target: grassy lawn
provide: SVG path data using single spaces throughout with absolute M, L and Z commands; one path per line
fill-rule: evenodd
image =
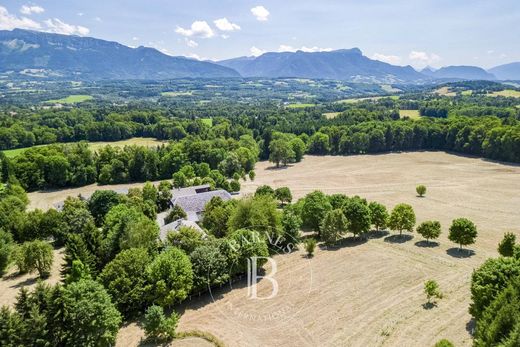
M 64 104 L 72 104 L 79 103 L 91 100 L 93 99 L 93 97 L 89 95 L 71 95 L 63 99 L 50 100 L 44 102 L 46 103 L 58 104 L 56 103 Z
M 341 112 L 330 112 L 322 114 L 328 119 L 332 119 L 338 116 Z
M 464 90 L 466 91 L 462 91 L 461 94 L 462 95 L 467 96 L 472 95 L 473 91 L 471 90 Z
M 213 123 L 212 118 L 202 118 L 201 120 L 202 122 L 210 127 L 214 126 L 213 125 Z
M 143 146 L 150 147 L 158 146 L 168 143 L 168 141 L 164 141 L 153 138 L 133 138 L 125 140 L 110 142 L 90 142 L 89 147 L 91 150 L 96 151 L 105 146 L 110 145 L 116 147 L 121 147 L 133 145 Z M 21 154 L 30 148 L 37 147 L 46 146 L 44 145 L 39 145 L 37 146 L 7 150 L 3 151 L 7 158 L 13 158 Z
M 456 93 L 451 91 L 449 88 L 450 87 L 441 87 L 434 91 L 433 93 L 440 95 L 452 97 L 456 96 Z
M 193 93 L 192 91 L 188 91 L 186 92 L 163 92 L 162 91 L 161 96 L 166 97 L 170 97 L 185 96 L 189 96 L 193 95 Z
M 409 117 L 411 119 L 419 119 L 420 117 L 419 110 L 399 110 L 399 114 L 401 118 L 405 117 Z
M 286 106 L 287 108 L 294 109 L 306 108 L 315 107 L 316 105 L 317 104 L 303 103 L 298 103 L 294 104 L 290 104 Z
M 504 90 L 502 91 L 494 92 L 488 95 L 492 96 L 496 96 L 513 97 L 520 98 L 520 91 L 512 90 Z

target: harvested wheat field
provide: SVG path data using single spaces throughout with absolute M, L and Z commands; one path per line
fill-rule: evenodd
M 390 209 L 397 203 L 404 202 L 414 206 L 418 222 L 435 218 L 442 223 L 443 231 L 438 243 L 426 245 L 418 234 L 410 234 L 401 238 L 385 233 L 373 234 L 371 239 L 365 242 L 347 238 L 340 246 L 331 249 L 319 248 L 313 259 L 306 259 L 303 250 L 273 257 L 277 263 L 276 280 L 280 289 L 275 297 L 267 300 L 250 300 L 246 283 L 234 283 L 234 289 L 224 288 L 204 297 L 194 299 L 178 309 L 182 314 L 179 330 L 203 330 L 213 334 L 229 346 L 422 346 L 429 347 L 442 338 L 448 338 L 458 346 L 470 346 L 472 324 L 468 309 L 470 301 L 469 283 L 472 271 L 486 259 L 497 255 L 496 246 L 505 231 L 518 231 L 520 226 L 520 167 L 436 152 L 410 153 L 339 157 L 306 157 L 303 162 L 284 169 L 272 169 L 270 162 L 257 163 L 255 181 L 243 183 L 243 194 L 254 192 L 258 185 L 289 186 L 296 199 L 317 188 L 329 194 L 340 192 L 382 202 Z M 459 252 L 447 238 L 447 230 L 452 219 L 463 216 L 472 219 L 480 230 L 477 243 L 469 248 L 475 253 Z M 437 280 L 445 297 L 434 307 L 427 306 L 422 284 L 429 279 Z M 138 345 L 142 332 L 135 324 L 122 329 L 118 338 L 118 346 Z M 259 282 L 259 296 L 269 296 L 273 288 L 271 281 L 265 279 Z M 416 184 L 424 184 L 429 189 L 424 198 L 417 197 L 415 191 Z M 265 273 L 271 273 L 268 265 Z

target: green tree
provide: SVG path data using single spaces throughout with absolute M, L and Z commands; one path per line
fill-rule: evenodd
M 499 254 L 505 257 L 510 257 L 514 255 L 515 246 L 516 240 L 516 236 L 514 233 L 508 232 L 509 233 L 505 233 L 503 238 L 501 242 L 500 242 L 498 246 L 498 250 Z
M 157 203 L 158 194 L 158 190 L 157 189 L 152 183 L 148 181 L 143 187 L 143 199 L 146 200 L 153 202 L 153 205 Z
M 308 147 L 308 152 L 312 154 L 327 154 L 330 150 L 329 136 L 328 135 L 321 132 L 316 132 L 315 134 L 310 137 Z
M 267 195 L 274 196 L 274 189 L 268 185 L 263 185 L 256 188 L 255 195 Z
M 229 182 L 230 192 L 239 192 L 241 188 L 240 182 L 236 179 L 234 179 Z
M 520 315 L 517 313 L 520 312 L 520 277 L 511 280 L 507 287 L 500 292 L 493 301 L 489 303 L 476 323 L 474 346 L 482 347 L 487 346 L 495 346 L 514 347 L 519 345 L 520 341 Z
M 88 202 L 88 208 L 95 221 L 98 226 L 102 225 L 105 216 L 112 207 L 120 203 L 121 200 L 119 195 L 115 191 L 109 190 L 96 190 L 90 198 Z
M 306 195 L 302 208 L 302 220 L 305 226 L 309 227 L 318 232 L 319 237 L 319 227 L 321 222 L 324 218 L 327 212 L 333 209 L 326 195 L 320 191 L 315 191 Z
M 82 280 L 86 280 L 91 279 L 89 268 L 82 263 L 81 260 L 73 260 L 72 265 L 70 273 L 65 279 L 65 283 L 68 284 Z
M 10 263 L 12 250 L 13 250 L 13 239 L 11 234 L 0 229 L 0 277 L 4 273 Z
M 278 139 L 271 142 L 269 146 L 270 155 L 268 160 L 275 163 L 277 168 L 279 167 L 281 162 L 285 166 L 296 156 L 289 143 L 289 142 L 283 139 Z
M 172 177 L 173 179 L 173 186 L 176 188 L 182 188 L 187 186 L 188 182 L 188 181 L 184 173 L 183 173 L 179 171 L 175 173 L 174 173 Z
M 144 325 L 145 335 L 147 339 L 157 341 L 169 340 L 175 338 L 175 331 L 178 323 L 179 317 L 174 311 L 168 319 L 165 315 L 162 307 L 155 305 L 151 305 L 147 310 L 145 316 Z
M 422 185 L 418 185 L 416 188 L 416 191 L 419 196 L 422 197 L 424 196 L 427 190 L 426 186 Z
M 120 249 L 138 248 L 139 247 L 147 249 L 153 252 L 158 246 L 157 242 L 159 235 L 159 228 L 156 222 L 144 216 L 142 216 L 138 219 L 131 222 L 125 232 L 120 239 Z
M 104 286 L 113 299 L 115 304 L 120 311 L 126 318 L 133 317 L 144 309 L 150 300 L 150 289 L 147 281 L 146 270 L 152 259 L 146 250 L 141 248 L 133 248 L 121 251 L 110 263 L 108 263 L 99 276 L 99 280 Z
M 474 243 L 477 236 L 477 229 L 473 222 L 468 219 L 464 218 L 460 218 L 453 220 L 452 224 L 450 227 L 448 239 L 451 241 L 459 244 L 459 250 L 461 250 L 463 245 L 465 246 L 470 245 Z
M 334 210 L 328 211 L 323 220 L 320 228 L 321 232 L 320 235 L 323 241 L 328 244 L 333 244 L 339 240 L 346 231 L 349 224 L 347 219 L 344 215 L 341 209 Z
M 195 229 L 191 227 L 181 226 L 178 231 L 169 233 L 167 236 L 168 245 L 169 244 L 183 250 L 186 254 L 190 254 L 199 246 L 203 243 L 203 235 L 200 231 Z
M 256 176 L 255 171 L 251 170 L 248 175 L 250 180 L 253 181 L 254 181 L 254 180 Z
M 185 219 L 187 216 L 186 212 L 178 205 L 173 205 L 164 219 L 164 224 L 169 224 L 179 219 Z
M 386 228 L 388 222 L 389 216 L 388 212 L 385 206 L 377 202 L 371 202 L 368 206 L 370 211 L 370 215 L 372 223 L 376 228 L 377 231 L 381 230 Z
M 217 241 L 209 242 L 199 245 L 190 255 L 194 276 L 194 290 L 201 291 L 207 290 L 211 285 L 221 285 L 229 280 L 229 267 L 228 260 L 225 255 L 221 252 L 220 247 L 221 240 Z
M 345 216 L 348 221 L 348 231 L 352 232 L 355 235 L 362 235 L 370 230 L 371 220 L 370 215 L 371 215 L 369 207 L 361 199 L 357 198 L 351 198 L 344 204 L 342 209 Z
M 172 191 L 173 185 L 168 181 L 161 181 L 158 188 L 157 203 L 158 211 L 161 212 L 166 210 L 171 202 L 172 196 L 171 189 Z
M 20 248 L 19 257 L 23 258 L 19 260 L 18 264 L 23 264 L 23 266 L 18 265 L 20 272 L 30 272 L 34 270 L 38 271 L 39 276 L 43 278 L 49 275 L 52 265 L 54 256 L 52 246 L 47 242 L 39 240 L 25 242 Z
M 302 221 L 300 217 L 290 209 L 285 209 L 282 216 L 282 222 L 284 243 L 287 244 L 297 245 L 301 240 L 302 235 L 301 234 L 301 229 Z
M 441 232 L 441 225 L 439 221 L 425 221 L 420 224 L 417 228 L 417 233 L 424 237 L 429 243 L 430 238 L 431 239 L 436 239 L 440 236 Z
M 218 238 L 224 237 L 228 231 L 227 225 L 230 215 L 233 209 L 232 206 L 233 202 L 224 202 L 219 196 L 215 196 L 206 204 L 202 222 L 202 225 L 214 236 Z
M 299 138 L 293 138 L 289 143 L 289 144 L 291 148 L 294 153 L 294 158 L 295 162 L 299 162 L 302 160 L 305 153 L 306 147 L 305 143 Z
M 412 232 L 416 221 L 415 213 L 411 205 L 405 204 L 399 204 L 394 207 L 391 213 L 388 224 L 392 230 L 398 230 L 401 236 L 403 229 L 407 231 Z
M 281 221 L 281 214 L 277 209 L 274 199 L 268 195 L 258 195 L 260 196 L 247 197 L 242 199 L 237 202 L 236 206 L 231 213 L 228 222 L 229 233 L 239 229 L 248 229 L 257 231 L 266 237 L 270 237 L 272 241 L 276 239 L 282 234 Z
M 61 322 L 63 333 L 63 345 L 72 346 L 72 345 L 91 346 L 109 346 L 114 345 L 117 333 L 122 320 L 120 314 L 111 301 L 110 297 L 101 284 L 92 280 L 79 280 L 81 281 L 71 283 L 63 288 L 61 297 L 63 313 L 63 321 Z
M 512 279 L 520 275 L 520 261 L 512 257 L 501 257 L 499 258 L 486 260 L 478 269 L 473 272 L 471 280 L 471 296 L 472 302 L 470 305 L 470 313 L 478 320 L 484 311 L 503 289 L 505 289 Z
M 276 189 L 275 188 L 274 195 L 278 201 L 279 200 L 283 207 L 286 202 L 289 203 L 292 201 L 292 195 L 290 189 L 287 187 L 281 187 Z
M 225 249 L 224 253 L 228 259 L 232 274 L 245 273 L 248 268 L 248 262 L 251 257 L 259 257 L 258 259 L 257 266 L 262 266 L 266 262 L 269 255 L 268 247 L 264 236 L 257 231 L 246 229 L 238 229 L 240 230 L 233 231 L 225 240 L 223 247 Z
M 437 282 L 433 280 L 427 280 L 424 284 L 424 291 L 426 295 L 428 302 L 429 303 L 430 303 L 432 298 L 436 298 L 440 299 L 442 298 L 442 294 L 440 291 L 439 286 Z
M 184 252 L 177 248 L 171 247 L 161 253 L 148 265 L 146 270 L 147 278 L 152 287 L 151 291 L 152 301 L 162 306 L 170 306 L 185 299 L 188 295 L 192 288 L 193 282 L 193 273 L 191 264 L 189 258 Z

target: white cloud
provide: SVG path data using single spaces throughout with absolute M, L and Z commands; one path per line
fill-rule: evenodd
M 231 36 L 224 34 L 223 34 L 220 36 L 224 39 L 227 39 Z
M 265 53 L 267 51 L 258 48 L 254 46 L 250 48 L 250 51 L 251 55 L 255 56 L 256 57 L 261 55 Z
M 298 51 L 309 52 L 325 52 L 332 51 L 332 49 L 330 48 L 322 48 L 314 46 L 315 47 L 309 47 L 303 46 L 299 48 L 296 48 L 292 46 L 283 44 L 279 46 L 278 51 L 281 52 L 294 52 Z
M 139 37 L 132 37 L 133 42 L 134 41 L 138 41 L 139 39 Z
M 488 49 L 487 54 L 493 54 L 494 52 L 494 50 L 489 50 Z
M 202 60 L 200 56 L 194 53 L 190 53 L 185 56 L 188 58 L 194 59 L 196 60 L 200 60 L 198 61 Z
M 226 18 L 224 17 L 225 18 L 221 18 L 214 21 L 215 26 L 220 30 L 223 31 L 236 31 L 241 29 L 239 25 L 232 23 Z
M 251 8 L 251 13 L 255 16 L 258 21 L 267 21 L 270 14 L 270 13 L 265 7 L 260 5 L 261 6 L 258 6 Z
M 377 60 L 391 64 L 396 65 L 400 63 L 401 62 L 401 58 L 399 56 L 391 55 L 386 55 L 379 53 L 375 53 L 372 57 L 372 59 Z
M 418 66 L 424 66 L 433 64 L 441 60 L 441 57 L 436 54 L 433 53 L 429 54 L 427 52 L 417 51 L 411 51 L 409 55 L 409 59 Z
M 0 6 L 0 30 L 11 30 L 15 28 L 35 30 L 41 28 L 41 25 L 37 22 L 30 19 L 26 17 L 18 17 L 14 15 L 11 15 L 5 7 Z
M 196 41 L 186 38 L 185 37 L 185 41 L 187 45 L 188 46 L 193 48 L 198 46 L 198 43 Z
M 20 10 L 21 13 L 25 15 L 38 14 L 40 14 L 44 12 L 45 11 L 44 8 L 41 7 L 36 5 L 23 5 Z
M 102 22 L 102 19 L 99 17 L 94 17 L 93 20 L 98 22 Z
M 189 29 L 186 29 L 178 26 L 175 32 L 181 35 L 188 37 L 210 38 L 214 36 L 214 32 L 206 21 L 194 21 Z
M 80 12 L 76 14 L 81 17 L 84 16 L 84 13 Z
M 43 21 L 47 27 L 45 31 L 59 34 L 72 35 L 79 35 L 83 36 L 88 34 L 90 31 L 88 28 L 65 23 L 57 18 L 50 19 Z

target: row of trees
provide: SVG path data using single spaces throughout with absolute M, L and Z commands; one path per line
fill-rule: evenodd
M 103 147 L 94 153 L 89 148 L 87 142 L 70 145 L 57 145 L 31 148 L 10 161 L 4 156 L 0 159 L 25 188 L 30 190 L 53 187 L 80 186 L 97 182 L 101 184 L 111 184 L 172 178 L 172 174 L 180 172 L 178 177 L 182 185 L 194 178 L 204 179 L 216 186 L 224 185 L 227 177 L 242 177 L 253 169 L 259 154 L 259 147 L 250 135 L 242 135 L 239 140 L 219 138 L 212 140 L 202 140 L 195 138 L 186 139 L 177 143 L 157 148 L 149 148 L 141 146 L 127 146 L 123 148 L 108 146 Z

